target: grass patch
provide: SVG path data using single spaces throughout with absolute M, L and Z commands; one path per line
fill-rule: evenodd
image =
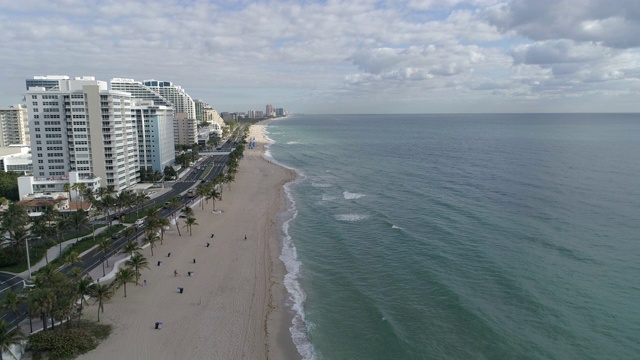
M 30 262 L 33 265 L 45 258 L 45 250 L 53 246 L 59 246 L 59 243 L 53 244 L 51 243 L 46 246 L 40 243 L 36 244 L 30 242 L 29 247 Z M 23 257 L 19 262 L 9 266 L 0 267 L 0 271 L 5 271 L 13 273 L 20 273 L 26 271 L 28 268 L 26 257 Z M 92 240 L 92 236 L 84 240 L 81 240 L 77 243 L 73 245 L 69 248 L 80 253 L 90 248 L 94 245 L 90 245 L 82 250 L 76 250 L 74 246 L 84 243 L 88 240 Z M 65 236 L 65 241 L 79 237 L 77 232 L 74 236 Z M 85 234 L 79 236 L 86 236 L 92 233 L 92 229 L 88 229 L 82 232 Z M 107 225 L 99 225 L 95 227 L 96 230 Z M 65 255 L 72 250 L 67 249 L 63 255 Z M 53 263 L 55 259 L 49 259 Z M 96 239 L 101 236 L 103 235 L 97 235 Z
M 74 322 L 72 327 L 68 328 L 66 325 L 58 327 L 54 330 L 43 331 L 29 336 L 27 349 L 33 353 L 33 359 L 41 359 L 46 358 L 54 360 L 72 359 L 78 356 L 96 348 L 100 342 L 108 337 L 111 333 L 113 329 L 112 325 L 106 324 L 102 324 L 84 320 L 78 325 Z

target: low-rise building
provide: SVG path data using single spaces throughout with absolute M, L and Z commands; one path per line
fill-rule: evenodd
M 0 148 L 0 170 L 7 172 L 12 171 L 26 175 L 32 173 L 32 160 L 30 150 L 30 146 L 26 145 L 10 145 L 12 146 Z

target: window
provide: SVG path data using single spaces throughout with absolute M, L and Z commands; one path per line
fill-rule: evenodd
M 38 104 L 38 102 L 32 102 L 33 107 L 34 106 L 37 106 Z
M 39 119 L 39 115 L 38 114 L 34 114 L 36 115 L 33 115 L 34 120 L 35 119 Z
M 32 99 L 37 99 L 37 95 L 32 95 Z

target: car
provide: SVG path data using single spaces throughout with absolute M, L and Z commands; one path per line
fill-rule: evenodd
M 201 182 L 201 183 L 205 183 L 208 181 L 206 179 L 202 179 Z
M 188 216 L 184 213 L 182 213 L 178 216 L 181 218 L 185 218 Z
M 111 239 L 115 240 L 119 238 L 119 233 L 114 233 L 116 234 L 111 235 Z
M 163 206 L 166 210 L 167 209 L 171 207 L 171 203 L 169 202 L 165 202 Z
M 144 225 L 144 219 L 137 219 L 134 224 L 135 226 L 139 227 L 143 225 Z

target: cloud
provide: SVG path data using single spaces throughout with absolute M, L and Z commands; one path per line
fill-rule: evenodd
M 543 40 L 566 39 L 577 41 L 594 42 L 600 42 L 606 46 L 618 48 L 632 48 L 640 46 L 640 2 L 636 0 L 621 0 L 614 2 L 603 0 L 588 0 L 577 2 L 573 0 L 541 0 L 535 1 L 519 0 L 512 1 L 488 8 L 484 15 L 487 20 L 504 32 L 512 31 L 533 40 Z
M 456 109 L 464 101 L 479 104 L 526 98 L 532 101 L 547 96 L 559 97 L 601 91 L 606 95 L 614 86 L 618 95 L 628 86 L 629 97 L 638 75 L 638 6 L 635 1 L 620 1 L 613 6 L 602 1 L 588 0 L 577 6 L 572 1 L 430 0 L 335 0 L 317 1 L 134 0 L 123 2 L 112 0 L 25 0 L 20 2 L 0 0 L 0 27 L 4 45 L 0 55 L 0 103 L 16 103 L 24 89 L 24 78 L 43 74 L 93 75 L 106 81 L 112 77 L 153 78 L 168 80 L 182 86 L 195 97 L 204 99 L 226 111 L 232 106 L 261 108 L 273 98 L 285 99 L 281 106 L 319 108 L 318 101 L 354 109 L 359 105 L 385 104 L 428 111 L 431 99 L 438 99 L 438 108 L 450 103 Z

